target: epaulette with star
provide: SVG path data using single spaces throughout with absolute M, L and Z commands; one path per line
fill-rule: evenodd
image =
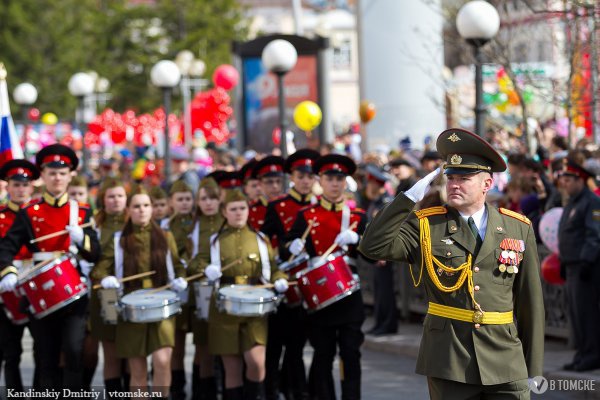
M 436 207 L 431 207 L 420 210 L 414 211 L 415 215 L 420 219 L 431 216 L 435 215 L 439 215 L 446 214 L 447 212 L 447 208 L 443 206 L 434 206 Z
M 521 214 L 508 209 L 503 208 L 499 208 L 499 212 L 502 214 L 509 216 L 518 220 L 526 224 L 531 225 L 531 221 L 528 218 Z
M 353 209 L 352 208 L 351 213 L 360 214 L 366 214 L 366 211 L 364 209 L 357 207 Z

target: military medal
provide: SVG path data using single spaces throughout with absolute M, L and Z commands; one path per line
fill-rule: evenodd
M 507 268 L 505 264 L 500 264 L 499 269 L 500 272 L 502 273 L 506 272 Z
M 504 238 L 500 244 L 502 251 L 497 259 L 501 263 L 499 267 L 500 272 L 506 272 L 510 274 L 514 274 L 518 273 L 518 264 L 522 261 L 523 257 L 523 253 L 525 249 L 525 245 L 523 240 L 512 239 L 510 238 Z

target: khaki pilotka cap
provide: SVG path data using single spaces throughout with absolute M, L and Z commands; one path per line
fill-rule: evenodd
M 452 128 L 444 131 L 438 136 L 436 144 L 437 150 L 446 162 L 444 166 L 445 174 L 468 174 L 482 172 L 502 172 L 506 170 L 507 166 L 504 160 L 501 156 L 490 144 L 480 137 L 468 131 L 461 129 Z

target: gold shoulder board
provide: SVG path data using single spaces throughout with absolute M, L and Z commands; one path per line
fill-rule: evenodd
M 426 217 L 428 217 L 434 215 L 446 214 L 447 213 L 447 209 L 445 207 L 441 206 L 435 206 L 437 207 L 432 207 L 416 211 L 415 210 L 415 215 L 420 219 Z
M 531 222 L 528 218 L 523 215 L 508 209 L 503 208 L 499 208 L 499 212 L 502 214 L 509 216 L 529 225 L 531 225 Z

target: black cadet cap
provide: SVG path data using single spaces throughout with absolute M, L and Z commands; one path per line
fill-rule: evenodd
M 239 170 L 242 181 L 245 182 L 250 179 L 254 179 L 256 178 L 252 178 L 252 171 L 257 162 L 258 161 L 254 158 L 244 164 Z
M 32 181 L 38 179 L 40 175 L 39 169 L 32 163 L 26 160 L 22 159 L 14 159 L 6 162 L 0 169 L 0 179 L 5 181 L 12 180 L 23 182 L 28 181 Z
M 213 178 L 222 189 L 229 189 L 238 188 L 242 186 L 242 182 L 239 171 L 215 171 L 207 176 Z
M 285 160 L 281 157 L 277 156 L 267 156 L 259 161 L 255 164 L 252 170 L 252 178 L 259 179 L 263 177 L 278 176 L 283 176 L 283 168 Z
M 61 144 L 52 144 L 41 149 L 36 156 L 36 164 L 39 169 L 43 169 L 44 167 L 59 168 L 69 167 L 71 171 L 76 169 L 78 165 L 78 159 L 74 151 L 70 148 Z
M 354 161 L 350 158 L 346 156 L 338 154 L 328 154 L 318 158 L 313 165 L 313 172 L 318 175 L 324 174 L 333 175 L 353 175 L 357 167 Z
M 297 170 L 303 172 L 309 173 L 313 173 L 312 167 L 314 163 L 314 161 L 320 157 L 320 153 L 314 150 L 310 149 L 300 149 L 288 157 L 284 165 L 284 171 L 291 174 L 293 170 Z
M 470 174 L 484 171 L 488 173 L 505 171 L 507 167 L 505 162 L 501 156 L 492 146 L 479 136 L 465 130 L 452 128 L 444 131 L 438 136 L 436 146 L 440 154 L 447 162 L 444 166 L 445 174 Z

